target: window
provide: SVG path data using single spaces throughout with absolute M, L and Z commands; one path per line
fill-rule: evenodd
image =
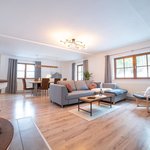
M 83 80 L 83 65 L 77 65 L 77 80 Z
M 34 78 L 35 70 L 35 66 L 36 65 L 32 64 L 18 63 L 17 66 L 17 78 Z
M 136 79 L 141 78 L 150 78 L 150 54 L 148 54 L 150 53 L 142 54 L 125 57 L 117 58 L 115 60 L 115 77 L 116 79 L 123 78 L 125 79 L 126 78 Z

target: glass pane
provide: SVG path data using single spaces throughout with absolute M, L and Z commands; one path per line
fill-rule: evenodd
M 148 56 L 148 65 L 150 65 L 150 53 Z
M 34 78 L 34 72 L 27 72 L 26 74 L 26 78 Z
M 123 68 L 124 67 L 123 60 L 124 59 L 117 59 L 116 62 L 116 68 Z
M 83 80 L 83 73 L 78 73 L 78 80 Z
M 150 65 L 148 68 L 148 77 L 150 77 Z
M 27 65 L 27 71 L 34 71 L 35 70 L 35 66 L 33 65 Z
M 133 68 L 126 68 L 125 71 L 125 77 L 129 78 L 133 78 L 134 77 L 133 72 Z
M 25 76 L 25 72 L 23 71 L 17 71 L 17 78 L 24 78 Z
M 25 69 L 25 64 L 17 64 L 17 70 L 24 71 Z
M 130 58 L 126 58 L 124 59 L 125 65 L 125 67 L 133 67 L 133 58 L 131 56 Z
M 82 72 L 82 70 L 83 66 L 78 66 L 78 72 Z
M 137 77 L 147 77 L 147 67 L 137 67 Z
M 146 59 L 146 55 L 140 55 L 142 56 L 137 56 L 136 59 L 137 66 L 146 66 L 147 64 Z
M 117 69 L 116 72 L 116 77 L 119 78 L 124 78 L 124 69 Z

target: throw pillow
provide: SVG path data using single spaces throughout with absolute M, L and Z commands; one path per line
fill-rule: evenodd
M 70 84 L 66 84 L 66 89 L 67 87 L 68 92 L 72 92 L 73 90 Z
M 95 83 L 90 83 L 92 84 L 88 84 L 90 85 L 88 86 L 90 90 L 96 88 L 97 88 L 97 84 Z
M 148 87 L 145 92 L 144 95 L 146 97 L 150 97 L 150 87 Z

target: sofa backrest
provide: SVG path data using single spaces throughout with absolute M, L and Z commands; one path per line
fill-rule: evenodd
M 79 81 L 75 81 L 75 85 L 77 90 L 88 90 L 89 89 L 85 81 L 86 80 L 77 80 Z
M 117 84 L 115 83 L 103 83 L 102 86 L 102 88 L 110 88 L 114 89 L 117 88 Z
M 71 80 L 67 80 L 65 81 L 58 81 L 57 84 L 63 85 L 70 84 L 72 88 L 73 91 L 77 90 L 75 85 L 75 81 Z
M 101 82 L 94 82 L 91 80 L 80 80 L 76 81 L 72 80 L 68 80 L 64 81 L 58 81 L 57 84 L 63 85 L 70 84 L 72 88 L 73 91 L 78 90 L 88 90 L 89 88 L 89 84 L 94 83 L 98 84 L 97 85 L 97 88 L 99 88 Z M 112 86 L 111 84 L 109 88 L 112 88 Z M 104 86 L 106 86 L 105 84 Z

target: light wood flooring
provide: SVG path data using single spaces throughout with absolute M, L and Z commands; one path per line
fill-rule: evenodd
M 69 107 L 62 108 L 57 105 L 50 102 L 48 98 L 43 96 L 33 97 L 27 94 L 25 98 L 20 94 L 16 95 L 8 95 L 2 94 L 0 97 L 0 116 L 10 120 L 15 119 L 31 116 L 34 120 L 47 141 L 53 150 L 150 150 L 150 114 L 146 113 L 146 108 L 137 108 L 135 102 L 127 100 L 123 102 L 118 103 L 115 105 L 120 105 L 120 108 L 104 116 L 92 121 L 87 121 L 69 112 L 68 111 L 77 107 L 77 105 L 67 106 Z

